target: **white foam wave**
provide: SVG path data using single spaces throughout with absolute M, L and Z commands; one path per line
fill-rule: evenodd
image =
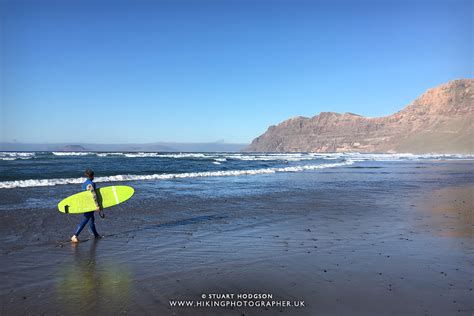
M 118 156 L 124 156 L 130 158 L 168 158 L 179 159 L 192 158 L 213 159 L 220 162 L 226 161 L 229 159 L 247 161 L 295 161 L 312 160 L 316 158 L 320 158 L 337 159 L 341 157 L 341 153 L 331 157 L 330 154 L 319 155 L 303 153 L 281 153 L 259 154 L 252 154 L 244 153 L 246 154 L 234 153 L 170 153 L 148 152 L 70 152 L 52 152 L 53 155 L 58 156 L 80 156 L 95 155 L 99 157 Z
M 284 154 L 261 154 L 259 155 L 246 153 L 248 154 L 230 154 L 226 156 L 227 158 L 243 160 L 277 160 L 296 161 L 320 159 L 325 160 L 349 159 L 355 161 L 408 161 L 431 160 L 474 160 L 474 155 L 464 154 L 439 154 L 435 153 L 423 154 L 401 153 L 374 154 L 372 153 L 306 153 Z
M 125 157 L 134 158 L 151 157 L 158 157 L 159 154 L 157 153 L 125 153 L 124 155 Z
M 321 169 L 338 167 L 353 164 L 353 161 L 349 160 L 344 162 L 338 163 L 310 165 L 276 168 L 270 168 L 243 170 L 233 170 L 217 171 L 199 172 L 164 174 L 138 175 L 119 175 L 95 178 L 95 182 L 116 182 L 127 181 L 150 180 L 163 180 L 185 178 L 208 177 L 236 176 L 249 175 L 270 174 L 280 172 L 296 172 Z M 51 186 L 67 184 L 78 184 L 84 182 L 86 178 L 64 178 L 62 179 L 51 179 L 29 180 L 21 180 L 0 182 L 0 189 L 18 188 L 47 186 Z
M 369 154 L 353 153 L 345 154 L 341 157 L 349 158 L 357 162 L 364 161 L 382 161 L 386 162 L 403 161 L 410 161 L 433 160 L 470 160 L 474 159 L 474 155 L 456 154 L 438 154 L 434 153 L 426 154 L 397 153 L 389 154 Z
M 315 157 L 310 154 L 303 154 L 298 153 L 294 154 L 257 154 L 259 155 L 251 154 L 227 154 L 224 158 L 230 159 L 248 161 L 273 161 L 277 160 L 288 161 L 294 161 L 313 160 Z
M 52 155 L 62 157 L 73 157 L 88 156 L 107 157 L 111 156 L 133 158 L 150 158 L 193 159 L 213 159 L 214 161 L 223 162 L 230 160 L 251 161 L 285 161 L 289 162 L 308 161 L 319 159 L 322 160 L 328 160 L 351 159 L 355 161 L 373 161 L 430 160 L 470 160 L 474 159 L 474 155 L 458 154 L 439 154 L 435 153 L 425 154 L 398 153 L 386 154 L 345 153 L 248 153 L 171 153 L 149 152 L 51 152 Z M 43 155 L 47 152 L 41 152 L 39 156 L 34 152 L 0 152 L 0 160 L 10 160 L 40 158 L 47 158 Z
M 125 156 L 125 153 L 117 152 L 103 153 L 99 153 L 99 152 L 95 154 L 99 157 L 118 156 Z
M 199 153 L 181 153 L 177 154 L 160 154 L 159 157 L 170 158 L 211 158 L 215 157 L 215 155 Z
M 53 155 L 58 156 L 83 156 L 92 155 L 95 153 L 89 152 L 52 152 Z
M 19 188 L 34 187 L 51 186 L 67 184 L 79 184 L 84 182 L 86 178 L 63 178 L 61 179 L 36 179 L 22 180 L 8 181 L 0 182 L 0 189 Z
M 174 158 L 178 159 L 183 158 L 212 158 L 216 156 L 214 155 L 210 155 L 199 153 L 186 153 L 170 154 L 166 154 L 155 152 L 138 152 L 136 153 L 124 153 L 124 156 L 131 158 L 142 158 L 146 157 L 167 158 Z
M 9 161 L 20 159 L 30 159 L 34 158 L 36 154 L 33 152 L 0 152 L 0 160 Z

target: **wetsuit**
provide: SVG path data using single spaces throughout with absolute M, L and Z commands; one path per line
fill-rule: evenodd
M 79 235 L 87 223 L 89 222 L 89 228 L 91 232 L 96 237 L 100 236 L 97 231 L 95 226 L 95 222 L 94 211 L 90 211 L 92 212 L 87 212 L 83 214 L 83 218 L 77 228 L 74 235 L 79 236 Z M 87 191 L 88 184 L 92 185 L 92 186 L 94 190 L 96 189 L 96 185 L 92 180 L 88 179 L 82 184 L 82 187 L 83 191 Z

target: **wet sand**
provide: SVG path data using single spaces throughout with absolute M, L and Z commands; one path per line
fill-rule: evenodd
M 328 187 L 321 182 L 322 173 L 310 173 L 266 176 L 275 190 L 248 192 L 240 196 L 222 194 L 218 186 L 212 195 L 191 191 L 163 189 L 154 196 L 138 193 L 133 200 L 108 212 L 105 220 L 96 219 L 99 232 L 106 235 L 102 239 L 85 241 L 76 245 L 65 242 L 80 217 L 68 217 L 50 209 L 1 210 L 0 214 L 1 284 L 1 315 L 43 314 L 63 314 L 244 315 L 470 315 L 474 314 L 473 273 L 473 184 L 471 176 L 460 181 L 446 177 L 433 181 L 430 177 L 415 181 L 408 175 L 399 175 L 401 181 L 376 173 L 350 174 L 340 181 L 354 181 L 353 185 Z M 169 300 L 186 300 L 201 301 L 201 296 L 212 294 L 271 293 L 274 300 L 304 301 L 304 307 L 233 308 L 229 307 L 171 307 Z M 27 188 L 7 192 L 12 206 L 21 199 Z M 56 194 L 52 188 L 39 188 L 35 192 L 27 191 L 31 200 L 35 195 Z M 196 179 L 189 186 L 213 186 L 212 180 Z M 243 180 L 233 180 L 220 185 L 229 187 L 247 184 L 232 181 L 252 181 L 251 176 Z M 151 184 L 142 188 L 142 193 L 155 190 Z M 390 186 L 383 186 L 380 181 L 392 181 Z M 87 230 L 80 237 L 87 238 Z

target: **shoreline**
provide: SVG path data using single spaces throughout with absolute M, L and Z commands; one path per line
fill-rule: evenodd
M 283 174 L 225 181 L 221 179 L 194 180 L 180 183 L 182 189 L 163 183 L 158 191 L 155 183 L 144 184 L 139 192 L 142 196 L 107 213 L 106 220 L 96 219 L 98 231 L 106 237 L 77 244 L 61 243 L 77 223 L 80 217 L 67 218 L 44 209 L 30 209 L 0 212 L 2 284 L 0 288 L 3 314 L 122 314 L 235 315 L 285 314 L 290 315 L 407 315 L 471 315 L 473 310 L 472 245 L 472 198 L 469 194 L 474 188 L 472 173 L 465 173 L 453 163 L 443 167 L 427 165 L 414 181 L 412 172 L 397 166 L 393 172 L 353 169 L 343 177 L 337 171 Z M 305 301 L 305 307 L 232 308 L 228 307 L 170 307 L 169 300 L 201 300 L 201 294 L 271 293 L 278 301 Z M 264 184 L 266 190 L 255 191 Z M 447 176 L 440 177 L 440 168 Z

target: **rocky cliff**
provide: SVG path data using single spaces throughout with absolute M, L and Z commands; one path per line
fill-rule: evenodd
M 342 114 L 330 112 L 323 112 L 311 118 L 297 117 L 289 119 L 275 126 L 270 126 L 264 134 L 256 138 L 245 150 L 250 151 L 273 152 L 292 152 L 296 151 L 313 152 L 374 152 L 449 153 L 474 153 L 474 128 L 473 124 L 474 114 L 474 79 L 461 79 L 452 81 L 429 90 L 399 112 L 385 117 L 369 118 L 351 113 Z

